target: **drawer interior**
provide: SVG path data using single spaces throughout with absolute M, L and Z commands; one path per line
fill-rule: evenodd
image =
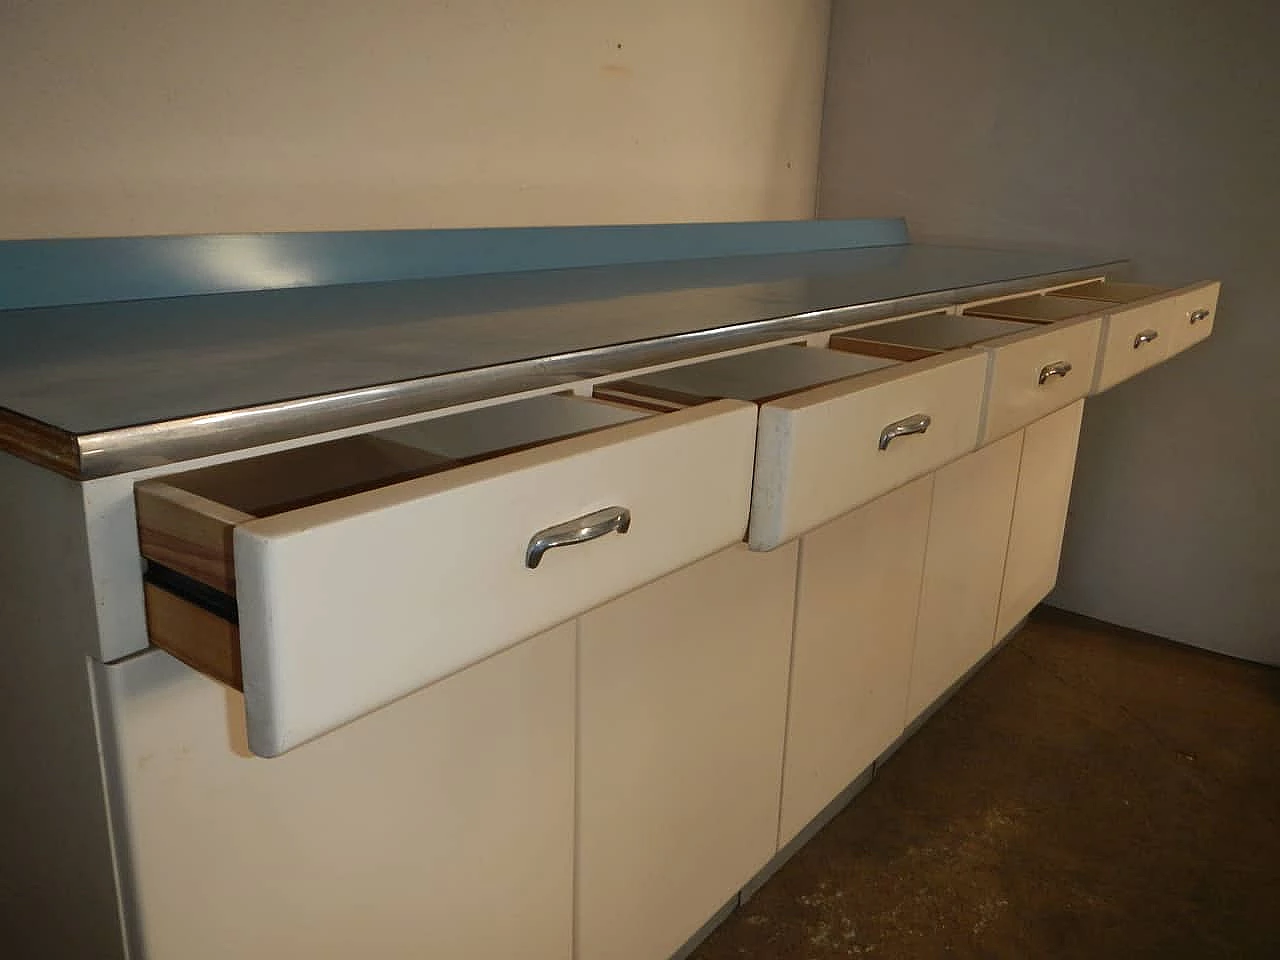
M 551 395 L 429 420 L 377 433 L 378 440 L 393 442 L 446 458 L 454 464 L 473 462 L 647 417 L 647 412 L 570 395 Z
M 1169 293 L 1168 288 L 1144 284 L 1098 280 L 1083 285 L 1070 287 L 1059 292 L 1063 295 L 1074 298 L 1094 300 L 1107 303 L 1129 303 Z
M 643 418 L 648 413 L 575 396 L 556 395 L 535 398 L 431 420 L 407 426 L 171 475 L 137 484 L 135 495 L 141 554 L 152 564 L 229 595 L 235 591 L 233 530 L 240 523 L 420 477 L 560 439 Z
M 1022 321 L 972 315 L 952 315 L 937 313 L 886 322 L 833 335 L 830 341 L 831 348 L 866 354 L 887 356 L 906 361 L 923 358 L 948 350 L 972 346 L 982 342 L 1033 329 L 1037 325 Z
M 986 304 L 964 309 L 962 316 L 984 317 L 1047 323 L 1078 317 L 1099 311 L 1102 306 L 1097 299 L 1049 294 L 1020 297 Z
M 894 365 L 895 359 L 877 356 L 862 356 L 831 350 L 794 345 L 786 345 L 698 363 L 602 385 L 595 388 L 595 396 L 651 410 L 673 410 L 718 399 L 735 399 L 762 403 L 818 386 Z

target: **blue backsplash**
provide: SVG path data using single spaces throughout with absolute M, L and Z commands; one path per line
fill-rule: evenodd
M 834 220 L 307 233 L 293 233 L 0 241 L 0 310 L 34 307 L 175 297 L 205 294 L 717 257 L 798 253 L 820 250 L 899 245 L 909 242 L 905 222 L 897 218 Z

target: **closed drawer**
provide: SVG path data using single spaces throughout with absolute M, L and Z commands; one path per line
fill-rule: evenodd
M 1106 281 L 1096 281 L 1050 293 L 979 305 L 965 310 L 967 315 L 1051 323 L 1092 315 L 1102 317 L 1102 334 L 1091 393 L 1099 393 L 1163 361 L 1207 336 L 1211 331 L 1220 283 L 1211 282 L 1175 289 Z
M 961 347 L 979 347 L 991 355 L 979 443 L 994 441 L 1086 395 L 1092 385 L 1102 319 L 1092 314 L 1045 323 L 970 315 L 957 316 L 937 313 L 888 322 L 832 336 L 832 347 L 865 350 L 879 349 L 897 356 L 919 355 L 926 356 Z
M 769 550 L 971 450 L 976 446 L 987 365 L 986 356 L 973 350 L 903 359 L 839 350 L 790 345 L 686 366 L 597 388 L 597 395 L 631 403 L 682 407 L 725 397 L 754 401 L 760 407 L 748 539 L 751 549 Z
M 261 756 L 274 756 L 634 587 L 742 539 L 748 512 L 756 412 L 751 404 L 728 401 L 660 415 L 577 397 L 537 398 L 368 435 L 146 481 L 135 489 L 142 554 L 149 560 L 145 595 L 152 643 L 244 692 L 250 747 Z

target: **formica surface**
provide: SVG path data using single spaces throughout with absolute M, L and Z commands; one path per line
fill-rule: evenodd
M 877 248 L 278 290 L 0 311 L 0 407 L 77 435 L 539 358 L 973 286 L 1104 266 L 1087 258 L 1031 251 L 1013 252 L 975 248 L 905 245 Z

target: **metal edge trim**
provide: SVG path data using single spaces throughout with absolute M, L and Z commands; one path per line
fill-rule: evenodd
M 79 438 L 74 434 L 0 406 L 0 452 L 9 452 L 38 466 L 49 469 L 73 479 L 82 478 L 82 469 Z
M 393 419 L 516 394 L 562 389 L 578 381 L 598 379 L 652 365 L 696 359 L 721 351 L 756 346 L 786 337 L 952 306 L 965 300 L 1019 294 L 1046 287 L 1093 278 L 1124 265 L 1125 261 L 1107 261 L 1073 269 L 776 317 L 445 374 L 75 436 L 59 432 L 59 440 L 73 438 L 76 451 L 74 462 L 15 441 L 0 429 L 0 448 L 84 481 Z

